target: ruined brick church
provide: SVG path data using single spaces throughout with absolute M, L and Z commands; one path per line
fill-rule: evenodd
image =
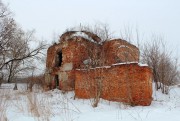
M 148 66 L 144 66 L 138 63 L 139 61 L 139 49 L 135 46 L 124 40 L 120 39 L 115 39 L 103 41 L 96 35 L 90 32 L 86 31 L 66 31 L 60 38 L 59 43 L 53 45 L 49 47 L 47 53 L 46 68 L 45 81 L 47 88 L 51 89 L 59 87 L 58 88 L 65 91 L 75 90 L 75 97 L 85 99 L 94 98 L 98 96 L 101 98 L 112 101 L 116 101 L 136 105 L 150 105 L 152 100 L 152 71 Z

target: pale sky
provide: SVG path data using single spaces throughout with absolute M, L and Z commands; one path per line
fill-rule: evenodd
M 144 34 L 149 35 L 153 33 L 163 35 L 168 45 L 170 45 L 171 49 L 175 49 L 176 53 L 180 56 L 180 40 L 180 0 L 2 0 L 4 3 L 9 4 L 9 7 L 14 14 L 15 19 L 22 28 L 26 30 L 35 29 L 36 31 L 36 35 L 40 38 L 51 41 L 53 37 L 53 33 L 60 34 L 67 28 L 79 25 L 80 24 L 87 24 L 91 25 L 97 22 L 107 23 L 111 29 L 117 36 L 124 27 L 125 26 L 138 26 L 138 30 Z

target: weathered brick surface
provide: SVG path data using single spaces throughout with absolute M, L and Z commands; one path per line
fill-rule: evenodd
M 50 68 L 56 66 L 54 65 L 55 63 L 55 59 L 57 51 L 57 49 L 61 48 L 61 45 L 59 44 L 55 44 L 51 46 L 50 46 L 47 51 L 47 55 L 46 64 L 46 68 Z
M 68 79 L 66 80 L 60 80 L 59 84 L 59 88 L 62 90 L 64 90 L 69 91 L 74 90 L 75 80 L 75 70 L 71 70 L 73 71 L 67 71 L 63 72 L 66 73 L 68 77 Z
M 97 92 L 101 91 L 101 97 L 108 100 L 124 102 L 129 103 L 136 105 L 149 105 L 151 101 L 151 97 L 152 91 L 151 84 L 152 78 L 150 69 L 147 67 L 141 67 L 136 64 L 129 64 L 113 66 L 110 65 L 117 63 L 130 62 L 139 62 L 139 49 L 135 46 L 131 44 L 124 40 L 119 39 L 115 39 L 110 41 L 106 41 L 102 43 L 100 38 L 96 35 L 92 33 L 83 31 L 88 37 L 79 36 L 79 35 L 74 36 L 76 33 L 76 31 L 71 31 L 63 34 L 60 38 L 60 42 L 49 47 L 47 53 L 45 81 L 48 87 L 53 88 L 57 86 L 55 80 L 57 80 L 57 75 L 59 82 L 59 88 L 63 90 L 75 90 L 76 97 L 83 98 L 94 98 Z M 89 71 L 85 70 L 79 71 L 75 69 L 80 69 L 95 68 L 104 65 L 112 67 L 108 68 L 90 69 Z M 62 55 L 62 63 L 58 67 L 58 55 L 61 51 Z M 88 60 L 89 60 L 88 64 L 83 63 Z M 90 37 L 91 39 L 87 38 Z
M 98 91 L 102 92 L 101 93 L 100 97 L 107 100 L 113 101 L 124 102 L 133 105 L 149 105 L 151 104 L 152 96 L 152 74 L 151 69 L 147 68 L 149 67 L 142 67 L 137 65 L 139 64 L 124 64 L 126 65 L 121 65 L 111 66 L 111 68 L 101 68 L 86 70 L 76 70 L 75 91 L 75 93 L 76 97 L 81 98 L 86 98 L 84 99 L 91 98 L 95 98 Z
M 81 37 L 74 37 L 66 41 L 62 41 L 61 43 L 52 45 L 48 50 L 47 53 L 46 67 L 47 71 L 46 76 L 46 83 L 51 85 L 51 87 L 55 87 L 54 86 L 55 75 L 59 75 L 60 89 L 67 90 L 73 90 L 74 88 L 75 72 L 73 71 L 77 68 L 84 68 L 85 66 L 83 62 L 85 60 L 89 58 L 90 54 L 90 53 L 94 53 L 100 50 L 96 50 L 99 49 L 97 44 L 95 44 Z M 56 66 L 56 64 L 57 54 L 61 51 L 62 53 L 62 62 L 60 67 Z M 63 75 L 65 73 L 67 74 L 66 79 L 62 80 L 61 75 Z M 66 66 L 68 65 L 72 65 L 72 68 Z M 71 68 L 69 69 L 67 71 L 67 68 Z
M 107 65 L 116 64 L 114 63 L 130 62 L 138 62 L 139 60 L 139 49 L 135 46 L 131 44 L 124 40 L 119 39 L 115 39 L 110 41 L 106 41 L 103 43 L 103 47 L 105 56 L 104 55 L 105 59 L 105 64 Z

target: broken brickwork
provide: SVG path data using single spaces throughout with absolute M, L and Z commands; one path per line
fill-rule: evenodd
M 72 90 L 74 89 L 75 73 L 75 69 L 79 68 L 83 68 L 87 66 L 82 62 L 85 60 L 89 59 L 89 56 L 94 56 L 90 54 L 97 52 L 98 51 L 100 51 L 98 47 L 99 45 L 92 42 L 88 41 L 84 38 L 75 36 L 76 37 L 70 38 L 67 40 L 63 40 L 68 38 L 63 38 L 60 43 L 52 45 L 48 50 L 47 52 L 46 71 L 46 83 L 50 85 L 51 85 L 52 88 L 54 84 L 56 79 L 55 78 L 57 74 L 58 78 L 59 84 L 60 89 L 67 90 Z M 58 57 L 61 56 L 61 58 Z
M 113 64 L 121 63 L 134 62 L 139 62 L 139 49 L 135 46 L 131 44 L 124 40 L 118 39 L 109 40 L 102 42 L 100 38 L 96 35 L 90 32 L 84 31 L 68 31 L 60 37 L 59 43 L 53 45 L 48 49 L 47 54 L 45 81 L 47 88 L 51 89 L 57 87 L 61 89 L 66 91 L 75 89 L 75 93 L 77 97 L 82 98 L 86 98 L 95 97 L 90 92 L 94 93 L 98 92 L 95 89 L 97 84 L 96 81 L 100 78 L 103 86 L 102 90 L 101 97 L 105 99 L 110 100 L 126 102 L 132 102 L 138 104 L 135 100 L 139 101 L 141 99 L 138 97 L 147 98 L 147 102 L 140 101 L 139 105 L 146 105 L 150 104 L 152 90 L 151 87 L 151 81 L 152 81 L 150 69 L 147 67 L 141 67 L 136 64 L 128 64 L 113 66 Z M 132 98 L 123 97 L 122 95 L 126 93 L 127 88 L 125 89 L 126 86 L 130 88 L 132 93 L 130 94 Z M 147 86 L 147 90 L 142 89 L 146 96 L 141 95 L 137 89 L 142 87 L 143 83 L 145 88 Z M 90 83 L 88 88 L 81 87 L 80 84 L 84 85 L 86 83 Z M 115 91 L 108 92 L 106 88 L 110 88 L 112 86 Z M 113 93 L 114 92 L 124 92 L 123 94 Z M 140 85 L 134 86 L 133 84 L 135 83 Z M 138 92 L 138 96 L 133 96 L 137 94 L 134 92 Z M 111 68 L 101 68 L 106 66 Z M 87 77 L 91 80 L 83 79 Z M 127 71 L 128 70 L 135 70 L 137 71 Z M 123 101 L 127 99 L 131 101 Z M 135 77 L 135 80 L 130 79 Z M 128 77 L 129 73 L 132 75 Z M 101 74 L 98 76 L 99 72 Z M 87 93 L 84 92 L 85 89 Z M 149 83 L 149 86 L 146 84 Z M 100 69 L 96 69 L 99 67 Z M 91 88 L 91 84 L 93 85 Z

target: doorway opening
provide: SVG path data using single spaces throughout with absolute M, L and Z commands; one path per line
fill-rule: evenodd
M 58 75 L 55 75 L 55 88 L 59 89 L 59 79 Z

